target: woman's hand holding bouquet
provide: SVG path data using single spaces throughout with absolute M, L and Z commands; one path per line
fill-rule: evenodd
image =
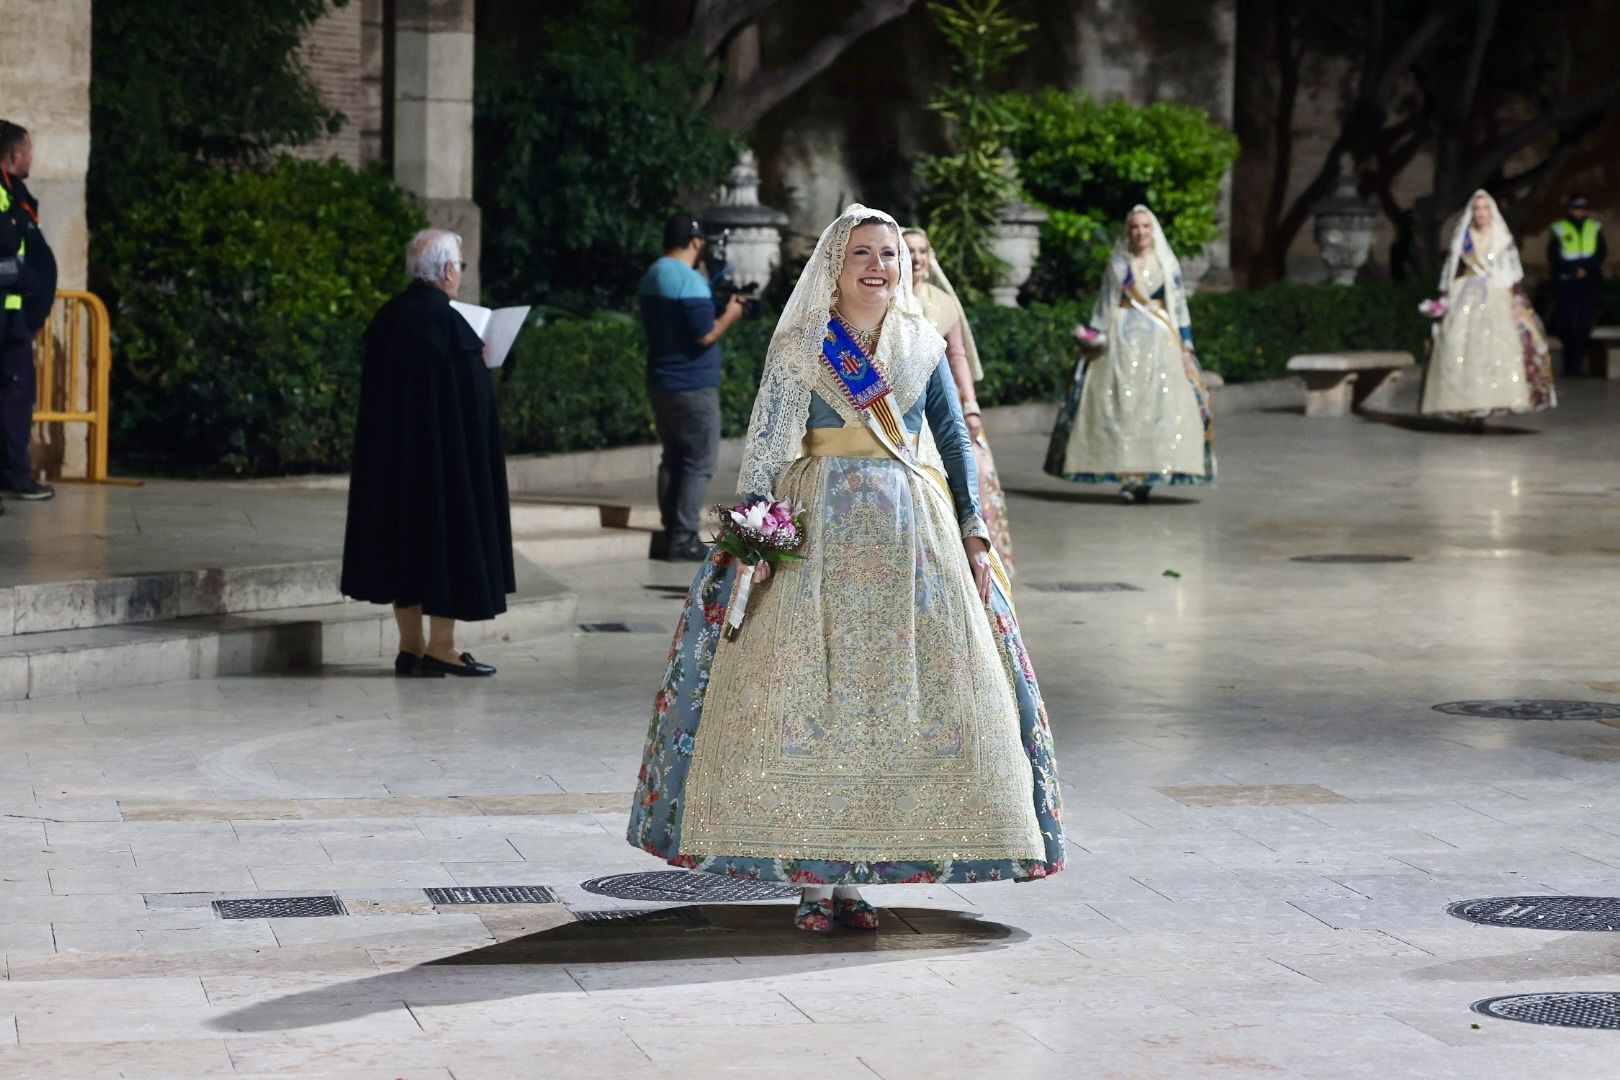
M 785 502 L 756 497 L 732 506 L 715 506 L 722 527 L 714 546 L 753 571 L 738 570 L 724 621 L 724 631 L 728 640 L 736 636 L 745 618 L 748 599 L 753 584 L 767 580 L 775 563 L 804 559 L 797 551 L 804 543 L 805 513 Z

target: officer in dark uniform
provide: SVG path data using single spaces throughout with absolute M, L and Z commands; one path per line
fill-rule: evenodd
M 1565 376 L 1579 376 L 1585 374 L 1604 261 L 1607 253 L 1600 222 L 1588 216 L 1587 199 L 1577 196 L 1569 199 L 1567 216 L 1553 224 L 1549 240 L 1548 261 L 1554 276 L 1556 305 L 1554 329 L 1563 346 Z
M 0 266 L 0 496 L 31 501 L 50 499 L 55 490 L 36 481 L 28 453 L 35 393 L 33 342 L 36 332 L 44 325 L 54 301 L 57 273 L 55 258 L 38 225 L 38 203 L 26 186 L 32 159 L 31 137 L 23 127 L 0 119 L 0 262 L 10 259 L 9 270 Z

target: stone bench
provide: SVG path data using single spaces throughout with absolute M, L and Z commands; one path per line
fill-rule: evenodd
M 1620 326 L 1610 325 L 1594 327 L 1591 336 L 1590 360 L 1592 373 L 1598 377 L 1610 380 L 1620 380 Z
M 1299 355 L 1288 359 L 1287 370 L 1302 377 L 1306 387 L 1306 415 L 1312 417 L 1343 417 L 1358 407 L 1377 390 L 1405 369 L 1414 367 L 1416 362 L 1409 352 L 1345 351 L 1336 353 Z

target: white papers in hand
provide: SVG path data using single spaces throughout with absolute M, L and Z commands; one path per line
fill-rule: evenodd
M 520 306 L 494 309 L 452 301 L 451 306 L 461 314 L 485 345 L 485 361 L 488 368 L 501 368 L 516 337 L 525 323 L 530 307 Z

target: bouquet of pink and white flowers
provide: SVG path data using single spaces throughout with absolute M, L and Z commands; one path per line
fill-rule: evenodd
M 730 555 L 740 563 L 724 622 L 724 631 L 728 639 L 736 637 L 743 622 L 753 579 L 752 568 L 761 561 L 772 563 L 803 560 L 796 552 L 804 543 L 805 513 L 785 502 L 766 498 L 745 501 L 730 507 L 721 505 L 714 508 L 719 518 L 721 530 L 714 543 L 717 549 Z
M 1417 306 L 1421 314 L 1432 319 L 1439 319 L 1444 317 L 1448 309 L 1444 296 L 1433 299 L 1426 299 Z

